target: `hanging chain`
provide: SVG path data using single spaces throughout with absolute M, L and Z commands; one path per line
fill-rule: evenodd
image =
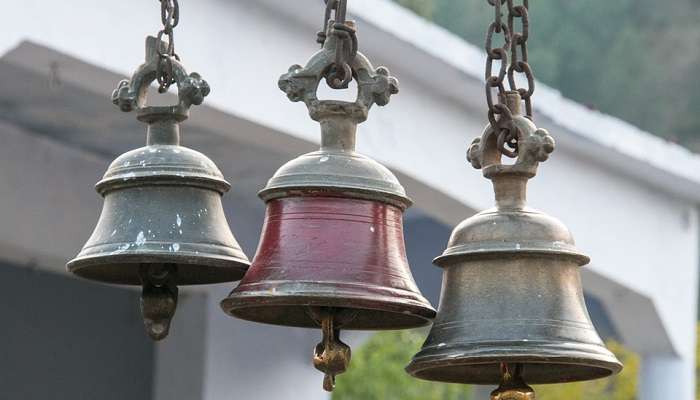
M 159 43 L 158 48 L 158 52 L 160 59 L 157 65 L 157 80 L 159 84 L 158 93 L 165 93 L 175 81 L 172 62 L 173 58 L 179 61 L 179 57 L 175 52 L 174 28 L 179 24 L 180 13 L 178 0 L 159 0 L 161 7 L 161 20 L 163 25 L 163 29 L 159 31 L 157 37 L 160 44 L 163 40 L 164 36 L 167 36 L 168 44 L 165 50 Z
M 338 43 L 336 49 L 336 57 L 334 65 L 331 66 L 326 76 L 326 81 L 331 88 L 338 89 L 347 89 L 349 82 L 353 79 L 351 65 L 355 58 L 358 50 L 358 42 L 355 28 L 346 24 L 347 8 L 347 0 L 325 0 L 326 6 L 324 17 L 324 22 L 323 31 L 319 32 L 317 36 L 317 42 L 322 46 L 326 43 L 328 29 L 330 21 L 334 20 L 332 34 L 337 37 Z
M 506 88 L 504 82 L 507 75 L 510 90 L 518 92 L 525 104 L 527 118 L 532 119 L 532 103 L 531 99 L 535 89 L 534 76 L 528 61 L 527 41 L 529 37 L 529 0 L 521 0 L 523 4 L 515 4 L 515 0 L 486 0 L 494 9 L 494 20 L 489 26 L 486 37 L 485 48 L 487 55 L 485 77 L 486 83 L 485 87 L 489 121 L 494 128 L 499 130 L 498 142 L 500 151 L 505 155 L 512 158 L 517 157 L 518 149 L 517 132 L 513 126 L 511 110 L 505 105 Z M 516 73 L 523 74 L 528 82 L 527 88 L 518 88 L 516 80 Z M 501 34 L 504 42 L 501 47 L 493 47 L 494 37 Z M 504 20 L 503 9 L 507 7 L 507 24 Z M 520 20 L 520 30 L 516 32 L 516 20 Z M 500 65 L 497 71 L 493 70 L 497 61 Z M 497 91 L 498 101 L 494 101 L 494 91 Z
M 514 0 L 507 0 L 508 10 L 508 26 L 511 36 L 511 56 L 510 65 L 508 69 L 508 77 L 510 89 L 514 91 L 518 91 L 526 106 L 526 116 L 532 120 L 533 114 L 531 98 L 535 90 L 535 82 L 533 73 L 528 61 L 528 52 L 527 43 L 529 36 L 529 0 L 522 0 L 522 4 L 516 5 Z M 515 73 L 523 74 L 527 82 L 527 88 L 518 88 L 515 79 Z M 520 20 L 521 30 L 516 32 L 515 20 Z

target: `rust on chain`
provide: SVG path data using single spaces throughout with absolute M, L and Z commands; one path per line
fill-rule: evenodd
M 508 24 L 511 35 L 511 54 L 510 65 L 508 69 L 508 77 L 510 89 L 514 91 L 518 91 L 525 104 L 525 114 L 529 119 L 533 119 L 532 99 L 535 89 L 535 82 L 534 75 L 528 61 L 528 51 L 527 44 L 530 34 L 529 0 L 521 0 L 522 4 L 516 4 L 516 0 L 507 0 L 508 12 Z M 527 88 L 519 88 L 516 81 L 515 74 L 517 73 L 522 74 L 527 82 Z M 520 20 L 520 30 L 516 29 L 516 21 Z
M 168 46 L 164 49 L 159 47 L 158 52 L 160 59 L 157 66 L 157 80 L 159 84 L 158 93 L 167 92 L 171 85 L 175 83 L 176 79 L 173 70 L 172 59 L 180 60 L 179 56 L 175 53 L 175 48 L 174 29 L 179 23 L 180 12 L 178 0 L 158 0 L 161 5 L 161 21 L 164 27 L 157 34 L 158 41 L 162 41 L 166 35 Z
M 528 52 L 527 43 L 529 36 L 530 21 L 529 16 L 529 0 L 521 0 L 523 4 L 516 4 L 515 0 L 487 0 L 488 4 L 494 8 L 494 18 L 487 31 L 485 43 L 486 54 L 485 85 L 486 99 L 488 110 L 488 118 L 492 127 L 499 131 L 498 140 L 500 152 L 507 157 L 514 158 L 518 156 L 518 134 L 512 122 L 512 115 L 505 103 L 506 95 L 506 90 L 504 82 L 507 76 L 510 91 L 517 91 L 525 105 L 525 116 L 532 120 L 532 98 L 535 88 L 534 75 L 528 61 Z M 497 33 L 503 35 L 503 46 L 493 48 L 494 37 Z M 527 83 L 527 88 L 517 87 L 516 74 L 523 75 Z M 503 5 L 507 5 L 507 24 L 503 22 Z M 496 62 L 500 63 L 498 71 L 494 70 Z M 520 21 L 520 27 L 516 29 L 516 21 Z M 497 91 L 498 101 L 493 97 Z
M 317 34 L 317 42 L 322 46 L 325 44 L 328 34 L 336 36 L 338 40 L 338 45 L 336 51 L 335 63 L 331 65 L 325 75 L 326 81 L 329 86 L 334 89 L 346 89 L 353 78 L 352 68 L 352 64 L 358 52 L 358 43 L 356 31 L 353 23 L 347 23 L 347 0 L 325 0 L 326 4 L 324 19 L 323 30 Z

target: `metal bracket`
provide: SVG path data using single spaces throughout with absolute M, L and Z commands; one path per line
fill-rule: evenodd
M 156 107 L 146 106 L 148 88 L 157 78 L 158 63 L 161 57 L 158 51 L 158 47 L 164 53 L 167 49 L 167 43 L 159 40 L 155 37 L 149 36 L 146 40 L 146 61 L 135 72 L 130 80 L 122 80 L 112 94 L 112 102 L 125 112 L 137 110 L 139 119 L 147 122 L 150 116 L 168 114 L 176 116 L 176 119 L 183 120 L 187 118 L 190 106 L 202 104 L 203 100 L 210 92 L 210 85 L 197 73 L 188 74 L 184 66 L 176 59 L 172 58 L 172 72 L 178 88 L 178 104 L 172 106 Z
M 487 126 L 482 136 L 474 140 L 469 149 L 467 158 L 474 168 L 482 170 L 485 177 L 492 179 L 502 176 L 509 175 L 523 176 L 529 179 L 535 176 L 540 162 L 546 161 L 555 149 L 555 141 L 546 130 L 537 128 L 532 121 L 520 114 L 520 95 L 516 92 L 508 92 L 507 104 L 512 113 L 512 126 L 508 129 L 512 129 L 516 132 L 518 147 L 518 154 L 515 163 L 511 165 L 502 164 L 502 153 L 500 149 L 502 145 L 499 141 L 500 129 L 491 125 Z
M 279 81 L 279 88 L 286 93 L 289 99 L 294 102 L 304 101 L 312 118 L 317 121 L 329 114 L 347 114 L 357 123 L 364 122 L 367 118 L 369 110 L 374 104 L 381 106 L 388 104 L 391 96 L 399 92 L 399 84 L 397 79 L 391 76 L 389 70 L 384 67 L 374 68 L 366 56 L 359 52 L 354 58 L 350 66 L 352 74 L 358 85 L 358 97 L 354 103 L 337 101 L 324 101 L 318 99 L 317 92 L 319 84 L 327 75 L 335 63 L 339 39 L 333 35 L 328 35 L 323 47 L 319 52 L 312 56 L 305 66 L 293 65 L 286 74 L 282 75 Z M 354 28 L 354 23 L 350 21 L 345 24 Z

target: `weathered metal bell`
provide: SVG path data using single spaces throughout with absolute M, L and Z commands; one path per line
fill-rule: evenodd
M 318 100 L 316 93 L 319 82 L 333 65 L 337 40 L 331 35 L 322 50 L 311 59 L 305 68 L 295 65 L 280 79 L 280 87 L 294 101 L 305 101 L 313 120 L 320 122 L 322 134 L 321 150 L 294 159 L 280 169 L 259 195 L 267 204 L 267 212 L 259 247 L 250 269 L 240 284 L 222 303 L 223 309 L 232 316 L 257 322 L 298 327 L 323 327 L 325 342 L 316 351 L 315 366 L 328 374 L 324 386 L 328 390 L 332 389 L 334 375 L 343 371 L 349 360 L 349 348 L 337 342 L 339 329 L 377 330 L 410 328 L 428 324 L 436 312 L 421 294 L 412 277 L 405 253 L 402 214 L 411 203 L 397 179 L 387 168 L 355 151 L 356 126 L 365 120 L 372 104 L 386 105 L 391 95 L 398 92 L 398 83 L 385 68 L 374 69 L 365 56 L 358 52 L 351 67 L 360 89 L 356 103 Z
M 220 198 L 230 187 L 214 163 L 204 155 L 179 144 L 179 123 L 186 119 L 191 104 L 200 104 L 209 91 L 207 83 L 196 74 L 188 75 L 180 64 L 173 60 L 179 91 L 180 104 L 170 107 L 143 107 L 147 87 L 155 78 L 155 67 L 159 57 L 156 51 L 157 40 L 150 37 L 147 41 L 147 62 L 136 72 L 131 81 L 123 81 L 113 95 L 114 102 L 127 112 L 137 108 L 139 120 L 148 124 L 147 146 L 123 154 L 112 163 L 104 177 L 95 187 L 104 198 L 104 206 L 95 230 L 81 252 L 67 266 L 71 272 L 81 277 L 106 283 L 143 286 L 142 309 L 148 333 L 156 340 L 166 337 L 177 300 L 177 285 L 208 284 L 240 280 L 250 263 L 230 231 Z
M 556 219 L 526 206 L 526 186 L 529 179 L 535 176 L 539 162 L 545 161 L 554 149 L 554 141 L 546 131 L 536 128 L 532 122 L 519 114 L 520 97 L 516 91 L 508 94 L 508 105 L 513 114 L 513 128 L 517 135 L 518 157 L 514 165 L 502 165 L 500 148 L 504 145 L 503 134 L 500 129 L 487 128 L 482 138 L 476 140 L 469 151 L 469 158 L 474 167 L 483 169 L 484 176 L 493 181 L 496 197 L 496 207 L 482 212 L 461 223 L 453 232 L 447 250 L 434 262 L 444 269 L 443 288 L 437 317 L 422 350 L 417 354 L 406 370 L 415 377 L 435 381 L 476 384 L 501 384 L 505 387 L 515 382 L 537 384 L 581 381 L 605 377 L 619 372 L 623 366 L 604 345 L 592 324 L 585 306 L 579 268 L 589 262 L 589 258 L 579 251 L 569 230 Z

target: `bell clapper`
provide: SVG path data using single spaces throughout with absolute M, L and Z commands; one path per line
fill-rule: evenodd
M 141 310 L 146 330 L 149 336 L 154 340 L 159 341 L 167 337 L 170 329 L 170 325 L 176 309 L 178 297 L 178 289 L 175 283 L 176 265 L 172 264 L 145 264 L 140 267 L 139 273 L 142 283 Z
M 536 396 L 533 389 L 525 383 L 522 377 L 523 365 L 521 364 L 511 364 L 501 363 L 502 379 L 500 386 L 491 393 L 491 400 L 535 400 Z
M 335 389 L 335 377 L 340 374 L 346 371 L 349 365 L 351 357 L 351 348 L 340 340 L 340 332 L 338 320 L 339 314 L 336 309 L 330 308 L 314 308 L 309 311 L 322 328 L 323 340 L 315 348 L 313 360 L 314 367 L 325 374 L 323 385 L 324 390 L 331 392 Z

